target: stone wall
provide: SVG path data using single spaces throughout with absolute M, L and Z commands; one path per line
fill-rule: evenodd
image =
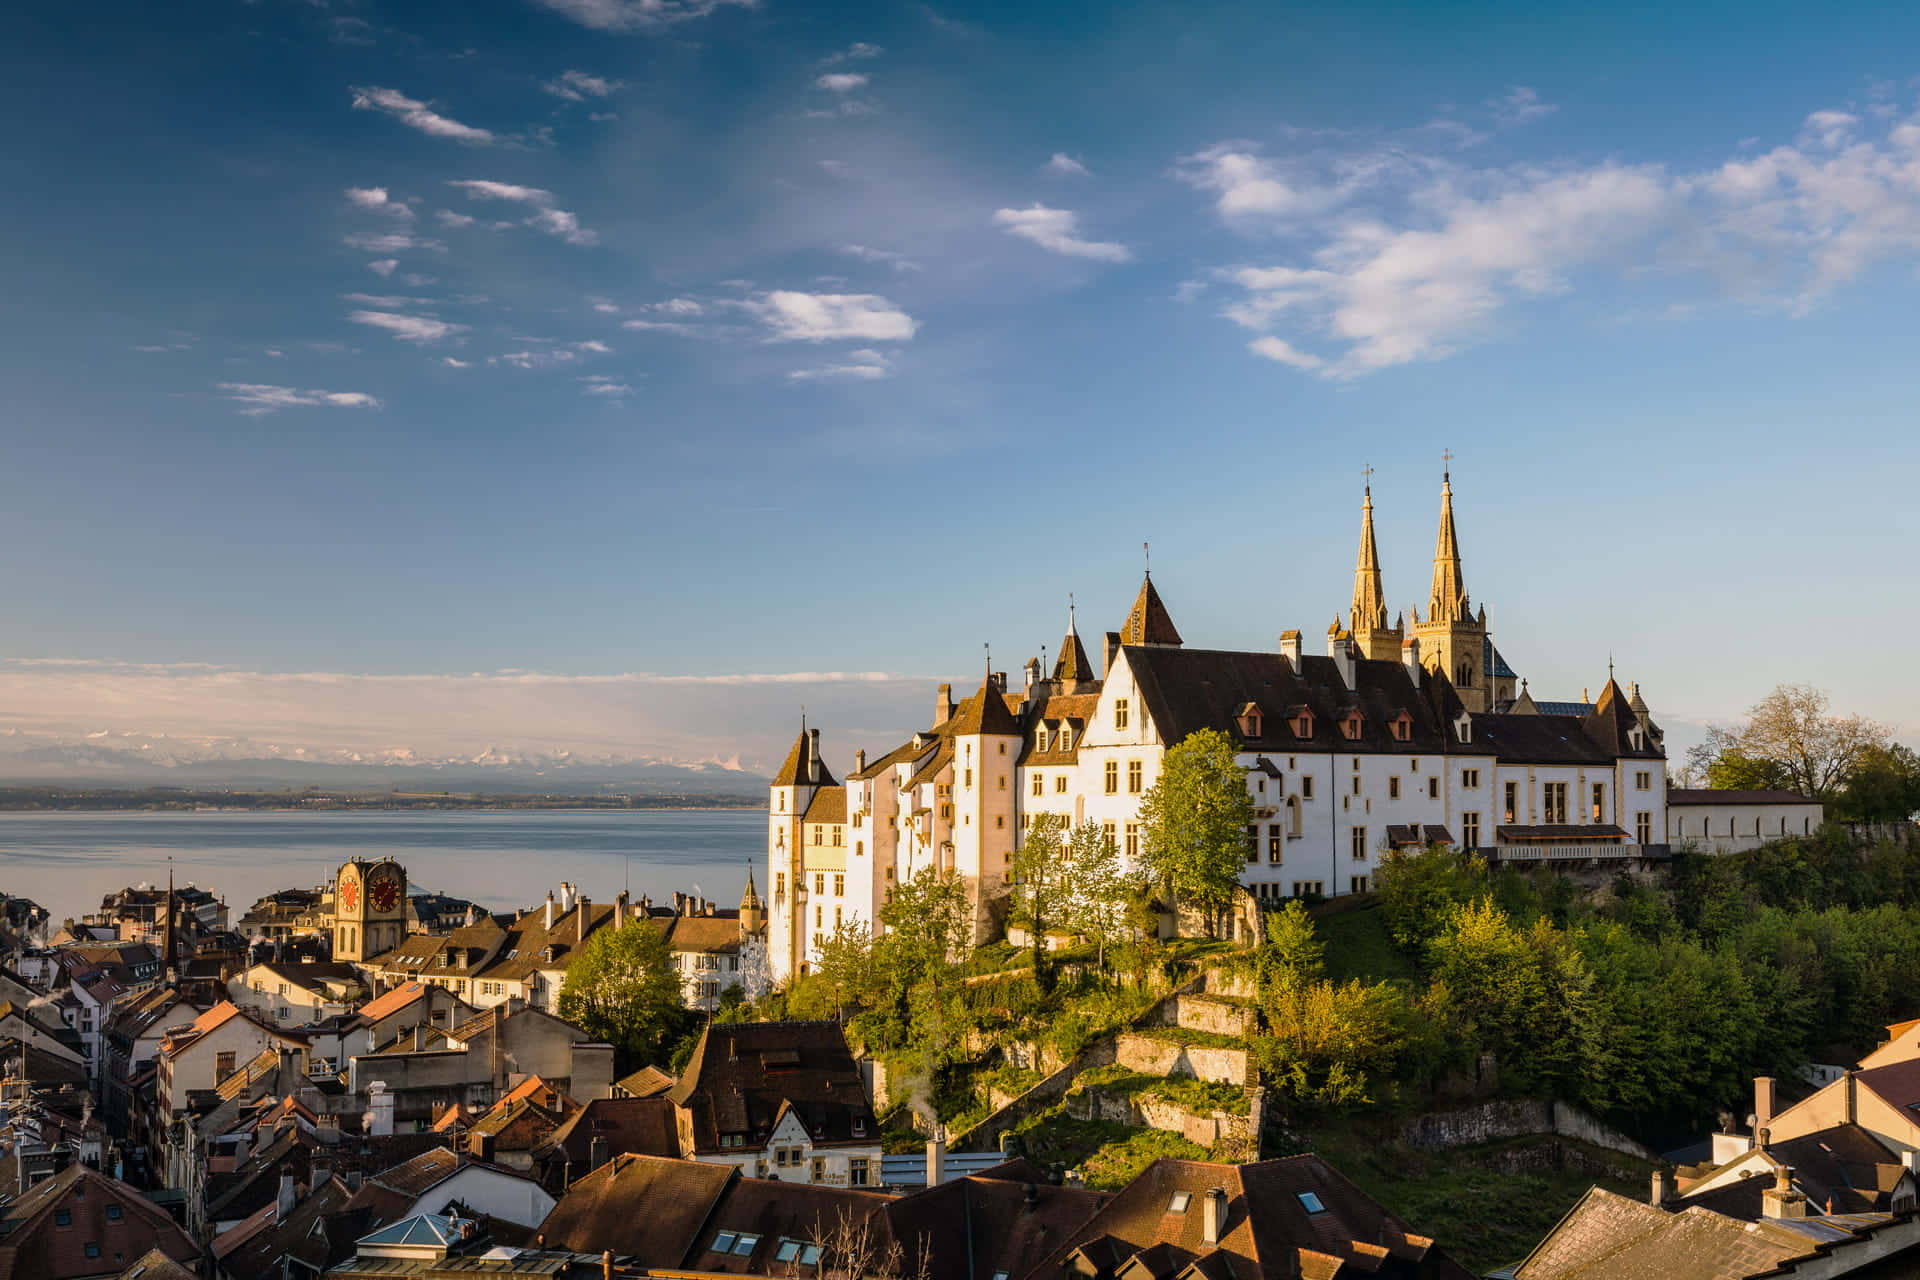
M 1065 1095 L 1081 1072 L 1114 1062 L 1115 1047 L 1113 1038 L 1103 1038 L 1090 1045 L 1072 1060 L 1025 1092 L 997 1109 L 971 1129 L 950 1138 L 949 1149 L 956 1151 L 991 1151 L 997 1148 L 1001 1134 L 1011 1130 L 1029 1117 L 1049 1108 Z
M 1117 1036 L 1114 1061 L 1130 1069 L 1146 1074 L 1164 1077 L 1184 1076 L 1242 1086 L 1254 1083 L 1252 1057 L 1247 1049 L 1184 1044 L 1171 1040 L 1154 1039 L 1149 1035 L 1128 1032 Z
M 1861 822 L 1851 822 L 1842 824 L 1853 844 L 1863 846 L 1870 846 L 1881 843 L 1892 843 L 1906 847 L 1920 842 L 1920 825 L 1908 822 L 1875 823 Z
M 1175 1003 L 1177 1027 L 1243 1039 L 1254 1030 L 1254 1014 L 1251 1007 L 1209 994 L 1191 994 L 1178 997 Z
M 1402 1130 L 1402 1140 L 1417 1149 L 1436 1150 L 1487 1143 L 1523 1136 L 1551 1134 L 1574 1139 L 1639 1159 L 1658 1162 L 1660 1155 L 1630 1138 L 1611 1129 L 1569 1104 L 1532 1099 L 1496 1101 L 1453 1111 L 1428 1113 L 1410 1121 Z
M 1096 1086 L 1071 1092 L 1067 1104 L 1068 1113 L 1078 1119 L 1097 1120 L 1135 1127 L 1146 1127 L 1182 1135 L 1186 1140 L 1216 1152 L 1216 1158 L 1228 1158 L 1219 1151 L 1225 1143 L 1227 1154 L 1254 1150 L 1254 1132 L 1252 1116 L 1240 1116 L 1216 1110 L 1201 1115 L 1161 1098 L 1110 1093 Z

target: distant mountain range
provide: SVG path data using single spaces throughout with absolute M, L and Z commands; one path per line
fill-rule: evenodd
M 688 760 L 647 757 L 588 757 L 569 752 L 537 753 L 489 747 L 472 755 L 426 756 L 404 748 L 374 752 L 288 748 L 244 740 L 191 740 L 135 733 L 98 733 L 78 741 L 12 731 L 0 733 L 0 783 L 69 786 L 224 788 L 255 791 L 300 788 L 449 792 L 679 795 L 684 794 L 764 796 L 769 779 L 743 768 L 737 758 Z

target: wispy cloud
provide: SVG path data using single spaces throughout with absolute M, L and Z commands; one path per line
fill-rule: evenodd
M 378 408 L 381 404 L 373 395 L 360 392 L 334 392 L 319 390 L 304 390 L 276 385 L 223 382 L 217 385 L 227 398 L 241 404 L 240 413 L 250 416 L 259 416 L 294 407 Z
M 552 368 L 577 361 L 579 357 L 578 351 L 554 347 L 543 347 L 503 353 L 486 358 L 489 364 L 503 365 L 523 370 L 535 370 Z
M 343 238 L 345 243 L 351 247 L 367 252 L 388 254 L 416 250 L 442 250 L 445 246 L 436 240 L 418 238 L 408 233 L 352 233 Z
M 436 342 L 465 331 L 469 326 L 443 321 L 436 318 L 374 310 L 357 310 L 347 316 L 351 322 L 384 330 L 401 340 L 417 343 Z
M 792 371 L 787 376 L 794 381 L 812 381 L 845 379 L 870 381 L 884 379 L 893 373 L 892 358 L 885 353 L 870 349 L 858 349 L 849 353 L 845 362 Z
M 468 227 L 474 224 L 477 220 L 473 216 L 459 213 L 455 211 L 443 209 L 436 212 L 435 217 L 444 226 L 456 229 Z
M 1083 177 L 1091 176 L 1089 170 L 1081 161 L 1062 152 L 1055 152 L 1043 167 L 1047 172 L 1057 175 Z
M 471 198 L 524 204 L 534 208 L 535 212 L 523 220 L 523 224 L 580 246 L 591 246 L 598 242 L 597 232 L 582 228 L 575 213 L 555 207 L 553 193 L 544 189 L 486 180 L 450 180 L 447 184 L 463 191 Z
M 397 259 L 388 258 L 368 262 L 368 268 L 384 278 L 389 277 L 399 265 Z
M 636 32 L 659 28 L 705 17 L 724 7 L 755 8 L 758 0 L 534 0 L 537 4 L 592 29 L 616 32 Z
M 817 77 L 814 83 L 817 88 L 834 93 L 848 93 L 865 87 L 870 81 L 869 75 L 858 73 L 827 73 Z
M 1544 102 L 1535 89 L 1517 85 L 1502 97 L 1488 101 L 1486 105 L 1492 110 L 1497 121 L 1507 125 L 1516 125 L 1551 114 L 1559 109 L 1557 105 Z
M 908 341 L 914 336 L 919 325 L 906 313 L 884 297 L 868 294 L 819 294 L 775 290 L 744 305 L 770 329 L 769 341 L 820 341 L 844 339 L 875 341 Z
M 593 75 L 577 70 L 568 70 L 554 80 L 541 85 L 545 92 L 564 99 L 577 102 L 591 98 L 606 98 L 624 86 L 624 82 Z
M 620 398 L 631 394 L 633 390 L 631 386 L 610 376 L 602 375 L 593 375 L 581 378 L 583 394 L 607 398 Z
M 993 222 L 1012 235 L 1025 239 L 1053 253 L 1105 262 L 1126 262 L 1132 260 L 1132 253 L 1125 245 L 1114 242 L 1089 241 L 1079 235 L 1077 215 L 1072 211 L 1047 207 L 1037 203 L 1026 209 L 1000 209 L 993 216 Z
M 423 133 L 475 145 L 491 144 L 495 136 L 487 129 L 471 127 L 431 110 L 426 103 L 411 99 L 392 89 L 377 87 L 356 87 L 352 89 L 354 107 L 382 112 Z
M 875 264 L 885 265 L 898 272 L 908 272 L 922 270 L 920 264 L 901 253 L 855 244 L 841 245 L 841 252 L 862 261 Z
M 848 61 L 870 59 L 880 56 L 884 51 L 880 46 L 865 42 L 855 42 L 845 49 L 832 53 L 821 59 L 822 65 L 831 65 Z
M 415 213 L 406 203 L 392 199 L 385 187 L 353 188 L 347 188 L 345 193 L 348 200 L 357 207 L 403 218 L 411 218 Z

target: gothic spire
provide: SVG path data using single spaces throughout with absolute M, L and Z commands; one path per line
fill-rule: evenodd
M 1181 646 L 1182 640 L 1166 608 L 1152 582 L 1149 571 L 1144 580 L 1121 633 L 1121 643 L 1128 645 L 1154 645 Z
M 1366 486 L 1363 502 L 1363 523 L 1356 567 L 1351 617 L 1354 631 L 1387 630 L 1387 616 L 1375 536 L 1369 482 Z
M 1077 632 L 1077 621 L 1073 604 L 1070 595 L 1069 620 L 1067 631 L 1060 647 L 1059 654 L 1052 672 L 1052 681 L 1070 684 L 1095 678 L 1087 653 Z
M 1458 545 L 1453 514 L 1449 467 L 1443 474 L 1442 505 L 1429 606 L 1428 622 L 1459 622 L 1472 620 Z M 1446 457 L 1450 464 L 1450 452 Z

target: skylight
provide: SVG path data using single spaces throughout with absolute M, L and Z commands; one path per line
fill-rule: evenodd
M 761 1238 L 758 1234 L 741 1233 L 737 1238 L 732 1250 L 733 1256 L 749 1256 L 757 1246 Z
M 1318 1214 L 1326 1212 L 1326 1208 L 1317 1193 L 1310 1191 L 1297 1192 L 1298 1200 L 1309 1214 Z
M 1172 1194 L 1167 1211 L 1171 1213 L 1183 1213 L 1187 1211 L 1190 1205 L 1192 1197 L 1191 1193 L 1186 1191 L 1177 1191 Z
M 731 1250 L 737 1237 L 735 1232 L 721 1232 L 715 1239 L 711 1248 L 713 1252 L 725 1254 Z

